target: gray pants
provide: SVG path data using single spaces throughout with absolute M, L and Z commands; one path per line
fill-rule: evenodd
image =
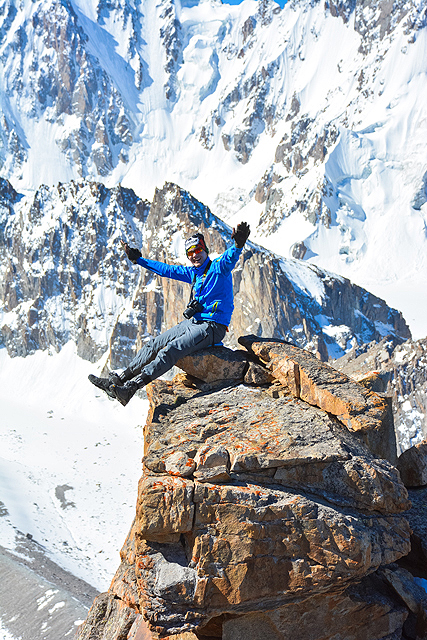
M 213 322 L 198 321 L 193 318 L 184 320 L 177 325 L 156 337 L 149 340 L 140 350 L 127 368 L 133 373 L 135 383 L 145 384 L 147 378 L 156 379 L 165 373 L 175 365 L 178 360 L 202 349 L 211 347 L 222 341 L 226 332 L 226 326 Z

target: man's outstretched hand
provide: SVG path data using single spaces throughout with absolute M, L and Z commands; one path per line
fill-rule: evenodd
M 234 227 L 232 232 L 231 237 L 235 242 L 236 248 L 243 248 L 250 234 L 250 228 L 248 224 L 244 222 L 240 222 L 235 229 Z
M 121 241 L 122 247 L 126 254 L 129 260 L 134 264 L 136 264 L 138 259 L 142 257 L 141 253 L 138 249 L 129 247 L 127 243 L 122 240 Z

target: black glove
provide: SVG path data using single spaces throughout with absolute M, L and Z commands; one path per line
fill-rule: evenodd
M 238 224 L 236 230 L 234 227 L 232 232 L 231 237 L 235 242 L 236 248 L 243 248 L 250 234 L 250 228 L 248 224 L 244 222 Z
M 125 244 L 122 240 L 122 246 L 129 260 L 134 264 L 136 264 L 138 259 L 142 257 L 141 253 L 138 249 L 129 247 L 129 246 L 126 242 Z

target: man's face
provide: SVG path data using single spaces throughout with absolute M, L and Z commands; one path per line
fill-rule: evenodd
M 191 247 L 187 252 L 187 256 L 194 267 L 200 267 L 204 263 L 207 258 L 207 253 L 200 245 L 195 247 Z

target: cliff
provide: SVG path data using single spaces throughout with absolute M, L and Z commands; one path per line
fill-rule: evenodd
M 246 217 L 253 228 L 252 239 L 281 255 L 297 257 L 347 277 L 399 307 L 411 319 L 424 314 L 417 300 L 422 297 L 427 273 L 424 224 L 427 189 L 425 150 L 427 139 L 424 105 L 427 14 L 425 3 L 419 0 L 288 0 L 281 11 L 275 0 L 243 3 L 234 6 L 214 0 L 146 0 L 136 3 L 132 0 L 4 0 L 0 13 L 0 174 L 19 190 L 39 196 L 43 185 L 68 184 L 72 179 L 126 186 L 145 199 L 151 199 L 155 188 L 172 179 L 211 207 L 212 212 L 232 225 Z
M 135 520 L 121 552 L 121 563 L 108 592 L 96 598 L 77 640 L 142 640 L 146 639 L 205 640 L 284 640 L 290 638 L 317 640 L 426 638 L 427 594 L 416 584 L 410 572 L 395 563 L 409 555 L 411 530 L 406 515 L 411 504 L 396 467 L 396 448 L 392 417 L 387 399 L 375 393 L 301 349 L 286 342 L 247 336 L 239 340 L 244 350 L 210 349 L 178 363 L 183 372 L 170 381 L 155 381 L 147 387 L 150 409 L 145 428 L 144 470 L 139 485 Z
M 199 228 L 204 234 L 212 255 L 222 253 L 231 243 L 231 229 L 186 191 L 171 183 L 156 191 L 152 203 L 139 199 L 132 190 L 119 186 L 112 189 L 91 181 L 72 182 L 51 187 L 44 186 L 30 196 L 19 195 L 7 181 L 0 179 L 0 347 L 4 346 L 10 356 L 25 356 L 39 349 L 59 350 L 69 341 L 76 343 L 78 355 L 94 363 L 103 355 L 112 369 L 126 365 L 147 336 L 156 335 L 180 320 L 189 297 L 190 287 L 155 275 L 128 263 L 120 247 L 121 238 L 141 248 L 144 256 L 174 264 L 186 262 L 183 240 Z M 229 343 L 236 345 L 236 337 L 249 332 L 290 340 L 321 355 L 323 359 L 341 356 L 353 345 L 381 339 L 385 333 L 409 339 L 410 332 L 400 312 L 390 308 L 386 303 L 348 280 L 296 260 L 288 260 L 248 242 L 240 262 L 233 272 L 236 307 L 228 336 Z
M 401 341 L 389 336 L 379 342 L 356 346 L 344 356 L 333 363 L 334 367 L 375 389 L 385 391 L 392 399 L 393 411 L 398 448 L 398 453 L 406 451 L 427 437 L 427 339 Z

